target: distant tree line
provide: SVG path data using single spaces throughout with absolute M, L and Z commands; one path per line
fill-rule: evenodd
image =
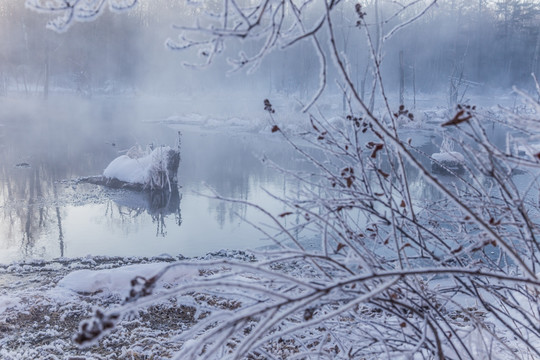
M 21 1 L 5 0 L 0 3 L 0 74 L 0 94 L 12 91 L 31 93 L 47 93 L 49 89 L 73 91 L 87 96 L 97 92 L 116 93 L 140 89 L 147 92 L 185 91 L 208 90 L 217 74 L 222 74 L 226 64 L 213 64 L 219 71 L 194 72 L 183 70 L 182 63 L 205 57 L 204 52 L 178 53 L 163 51 L 166 38 L 173 38 L 178 34 L 170 26 L 196 9 L 181 1 L 139 1 L 135 9 L 122 16 L 108 12 L 95 21 L 81 24 L 61 34 L 44 29 L 46 18 L 26 9 Z M 445 91 L 454 85 L 458 93 L 460 88 L 484 86 L 502 88 L 530 83 L 530 74 L 540 72 L 540 3 L 530 0 L 447 0 L 438 2 L 420 20 L 410 25 L 409 31 L 397 33 L 387 44 L 383 53 L 382 70 L 389 87 L 397 89 L 401 76 L 407 93 Z M 278 91 L 287 93 L 306 92 L 318 83 L 318 58 L 309 45 L 299 43 L 282 54 L 271 54 L 263 59 L 255 75 L 248 80 L 238 75 L 227 80 L 229 85 L 261 87 L 271 92 Z M 336 17 L 336 29 L 342 33 L 340 46 L 348 56 L 349 66 L 354 68 L 356 84 L 367 93 L 373 81 L 372 63 L 361 32 L 355 31 L 354 12 L 341 11 Z M 394 17 L 395 6 L 384 0 L 371 0 L 362 2 L 374 34 L 381 36 L 409 15 L 406 11 Z M 224 51 L 232 53 L 241 48 L 247 52 L 251 47 L 238 41 L 237 46 L 232 41 Z M 377 20 L 383 21 L 378 31 L 374 28 Z M 317 19 L 306 19 L 307 24 Z

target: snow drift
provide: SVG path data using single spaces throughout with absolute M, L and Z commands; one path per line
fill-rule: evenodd
M 139 264 L 130 265 L 112 269 L 105 269 L 99 270 L 87 269 L 77 270 L 70 273 L 57 283 L 57 287 L 70 290 L 82 294 L 97 294 L 101 292 L 102 296 L 115 295 L 121 297 L 127 296 L 132 288 L 131 282 L 134 278 L 139 277 L 150 278 L 158 273 L 170 263 L 158 262 L 157 263 Z M 199 273 L 197 268 L 185 266 L 177 266 L 171 271 L 166 272 L 160 279 L 157 287 L 161 289 L 168 284 L 178 284 L 195 278 Z

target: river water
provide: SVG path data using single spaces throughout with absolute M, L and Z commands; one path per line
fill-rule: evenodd
M 300 193 L 300 183 L 261 163 L 261 158 L 265 156 L 287 169 L 308 173 L 314 170 L 292 148 L 269 130 L 263 134 L 229 126 L 206 129 L 190 124 L 165 125 L 156 120 L 164 118 L 190 104 L 179 101 L 145 104 L 134 98 L 82 99 L 62 97 L 45 102 L 28 99 L 14 99 L 0 98 L 0 263 L 34 259 L 72 258 L 87 256 L 155 256 L 165 254 L 191 257 L 225 249 L 257 249 L 271 244 L 262 233 L 243 219 L 262 228 L 271 221 L 253 208 L 237 202 L 218 201 L 209 197 L 215 192 L 224 197 L 256 203 L 275 216 L 289 209 L 270 195 L 294 197 Z M 113 189 L 77 181 L 82 177 L 100 175 L 112 160 L 134 145 L 177 145 L 179 129 L 181 133 L 181 159 L 178 176 L 178 191 L 164 194 Z M 408 176 L 412 198 L 421 201 L 436 201 L 441 195 L 411 167 Z M 412 130 L 406 136 L 425 154 L 437 153 L 441 138 L 428 131 Z M 513 178 L 519 188 L 530 189 L 531 175 L 519 175 Z M 451 186 L 461 183 L 456 178 L 440 175 L 440 180 Z M 317 242 L 316 235 L 302 239 L 312 246 Z M 502 144 L 504 133 L 494 132 L 493 137 Z M 430 166 L 429 157 L 418 155 L 426 167 Z M 283 219 L 294 225 L 294 215 Z M 536 197 L 536 189 L 527 196 Z
M 260 232 L 241 220 L 245 218 L 257 224 L 267 222 L 259 212 L 242 204 L 225 202 L 207 198 L 215 191 L 224 197 L 256 202 L 276 214 L 283 212 L 283 206 L 267 194 L 266 190 L 278 195 L 295 192 L 295 181 L 285 181 L 281 174 L 259 161 L 264 154 L 287 167 L 299 169 L 306 166 L 292 150 L 282 143 L 261 135 L 228 131 L 203 131 L 187 126 L 173 129 L 151 120 L 164 114 L 134 107 L 131 100 L 99 100 L 98 105 L 84 106 L 74 99 L 37 104 L 24 100 L 4 103 L 0 119 L 0 263 L 32 259 L 50 259 L 60 257 L 79 257 L 88 255 L 125 256 L 154 256 L 162 254 L 196 256 L 223 249 L 237 249 L 256 248 L 267 244 Z M 110 189 L 76 181 L 81 177 L 99 175 L 111 160 L 133 145 L 176 145 L 178 129 L 182 132 L 178 190 L 166 195 Z

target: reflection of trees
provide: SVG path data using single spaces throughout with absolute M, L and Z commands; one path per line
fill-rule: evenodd
M 6 138 L 6 145 L 9 150 L 5 152 L 1 160 L 2 176 L 2 197 L 5 205 L 2 210 L 5 224 L 8 230 L 8 241 L 17 241 L 24 256 L 35 255 L 37 241 L 46 233 L 52 230 L 53 226 L 57 227 L 58 235 L 59 255 L 64 256 L 64 235 L 62 227 L 62 219 L 63 215 L 59 203 L 59 187 L 54 181 L 69 177 L 72 170 L 69 163 L 69 153 L 65 149 L 56 149 L 51 145 L 56 143 L 54 137 L 49 137 L 41 132 L 45 136 L 34 139 L 33 146 L 27 144 L 34 135 L 29 131 L 21 132 L 15 129 Z M 28 166 L 14 166 L 20 162 L 21 157 L 30 158 Z M 81 166 L 88 165 L 83 160 Z M 39 126 L 38 134 L 42 130 Z M 26 150 L 27 154 L 20 154 Z
M 58 227 L 59 255 L 64 257 L 64 236 L 62 228 L 62 212 L 58 203 L 58 191 L 54 173 L 50 168 L 43 164 L 36 163 L 29 168 L 14 167 L 11 161 L 2 160 L 3 183 L 0 187 L 3 201 L 3 217 L 7 230 L 7 240 L 17 241 L 24 256 L 41 255 L 35 253 L 38 239 L 55 225 Z
M 64 256 L 64 241 L 62 201 L 67 196 L 64 187 L 54 181 L 101 172 L 105 163 L 116 155 L 116 149 L 104 146 L 99 133 L 108 133 L 97 126 L 91 126 L 84 122 L 92 115 L 84 113 L 85 103 L 72 102 L 68 104 L 64 101 L 62 107 L 37 106 L 34 102 L 28 100 L 0 109 L 0 116 L 2 120 L 0 162 L 0 198 L 3 205 L 0 209 L 0 221 L 3 229 L 2 240 L 10 246 L 17 245 L 24 256 L 35 255 L 37 242 L 49 233 L 58 232 L 59 255 Z M 80 122 L 73 121 L 74 115 Z M 108 109 L 109 113 L 117 109 Z M 92 142 L 87 139 L 98 139 Z
M 134 138 L 143 144 L 150 141 L 160 141 L 171 144 L 176 140 L 176 132 L 163 133 L 154 125 L 139 125 L 138 109 L 126 105 L 124 100 L 106 100 L 100 103 L 87 101 L 78 98 L 60 99 L 51 96 L 47 103 L 37 103 L 31 100 L 15 100 L 0 108 L 0 225 L 2 229 L 1 240 L 11 247 L 20 247 L 22 256 L 33 256 L 40 241 L 58 235 L 56 249 L 47 249 L 48 255 L 63 256 L 66 236 L 64 227 L 65 217 L 64 205 L 71 202 L 85 191 L 84 185 L 73 188 L 57 181 L 79 177 L 100 174 L 108 163 L 118 155 L 118 150 L 133 145 Z M 156 193 L 144 193 L 142 207 L 134 210 L 121 205 L 124 221 L 133 221 L 125 217 L 129 214 L 133 215 L 138 211 L 148 213 L 156 225 L 158 234 L 166 234 L 165 219 L 174 214 L 176 225 L 181 223 L 179 204 L 180 196 L 177 190 L 165 197 Z M 14 166 L 26 162 L 28 166 Z M 110 145 L 113 140 L 116 146 Z
M 196 192 L 205 192 L 205 188 L 201 186 L 201 181 L 209 186 L 218 193 L 226 197 L 232 197 L 244 200 L 248 198 L 251 183 L 255 179 L 264 177 L 262 165 L 258 159 L 250 153 L 252 149 L 236 137 L 232 138 L 226 135 L 190 133 L 184 133 L 182 160 L 179 171 L 180 181 L 185 184 L 194 183 Z M 215 214 L 217 222 L 222 226 L 228 221 L 233 222 L 236 213 L 245 214 L 245 206 L 241 204 L 227 203 L 216 201 L 209 201 L 209 211 Z
M 4 217 L 8 230 L 9 238 L 17 240 L 19 238 L 21 249 L 24 255 L 28 256 L 33 254 L 37 239 L 55 220 L 50 216 L 52 207 L 46 205 L 43 199 L 50 196 L 50 190 L 53 185 L 50 176 L 49 178 L 44 174 L 43 167 L 37 165 L 27 169 L 9 169 L 10 163 L 2 160 L 2 172 L 4 176 L 4 183 L 2 187 L 2 196 L 6 205 L 3 207 Z
M 246 200 L 263 187 L 283 181 L 281 174 L 264 164 L 260 159 L 264 156 L 282 166 L 299 170 L 307 170 L 308 163 L 298 161 L 298 155 L 282 143 L 269 141 L 255 135 L 251 137 L 243 137 L 229 134 L 199 133 L 184 132 L 182 160 L 179 171 L 180 181 L 184 184 L 193 184 L 196 192 L 207 192 L 202 183 L 210 187 L 222 197 Z M 222 228 L 228 221 L 229 224 L 239 220 L 237 216 L 245 217 L 247 209 L 245 204 L 232 202 L 209 201 L 209 211 L 213 213 Z
M 116 225 L 125 229 L 127 224 L 132 224 L 142 216 L 148 214 L 156 226 L 156 236 L 166 236 L 167 234 L 165 221 L 170 215 L 174 215 L 175 224 L 179 226 L 182 224 L 182 220 L 180 206 L 182 196 L 179 192 L 177 186 L 173 186 L 171 191 L 166 190 L 160 191 L 143 191 L 139 192 L 133 191 L 121 192 L 116 200 L 108 200 L 105 212 L 105 216 Z
M 176 224 L 180 226 L 182 222 L 180 207 L 181 197 L 177 186 L 173 186 L 172 191 L 154 191 L 146 192 L 146 196 L 149 206 L 147 210 L 151 217 L 153 222 L 157 225 L 156 235 L 166 236 L 166 232 L 165 218 L 170 214 L 174 214 Z
M 149 205 L 148 212 L 151 216 L 154 223 L 158 224 L 157 228 L 156 235 L 160 234 L 165 237 L 165 218 L 170 214 L 174 214 L 176 224 L 180 226 L 182 222 L 181 212 L 180 209 L 181 195 L 178 190 L 178 186 L 173 186 L 172 191 L 153 191 L 147 192 L 147 197 Z

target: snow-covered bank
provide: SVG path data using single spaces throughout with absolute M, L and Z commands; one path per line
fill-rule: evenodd
M 149 278 L 156 274 L 168 264 L 161 262 L 150 263 L 131 265 L 127 265 L 119 268 L 98 270 L 88 269 L 77 270 L 70 273 L 58 282 L 57 286 L 81 294 L 92 294 L 97 293 L 106 294 L 103 296 L 117 296 L 121 298 L 127 297 L 131 288 L 130 281 L 138 276 Z M 177 284 L 182 282 L 191 280 L 199 274 L 191 268 L 185 268 L 172 272 L 168 272 L 160 280 L 159 287 L 163 287 L 164 283 Z
M 271 127 L 268 114 L 264 111 L 262 98 L 254 98 L 249 101 L 251 105 L 249 112 L 234 113 L 205 111 L 191 106 L 176 110 L 169 115 L 151 119 L 146 121 L 163 123 L 173 128 L 184 127 L 192 127 L 207 131 L 241 132 L 267 134 L 271 133 Z M 392 94 L 389 98 L 390 109 L 396 112 L 398 128 L 404 131 L 421 131 L 432 130 L 447 121 L 455 115 L 455 109 L 448 105 L 446 94 L 419 94 L 413 103 L 413 99 L 405 99 L 405 106 L 401 111 L 397 99 L 397 94 Z M 272 94 L 269 98 L 275 111 L 272 116 L 282 130 L 292 133 L 301 133 L 311 129 L 307 114 L 302 112 L 302 107 L 299 99 L 281 94 Z M 500 92 L 492 96 L 474 94 L 464 100 L 468 104 L 474 104 L 477 112 L 489 116 L 501 115 L 501 106 L 507 108 L 516 108 L 517 104 L 516 95 L 509 92 Z M 311 108 L 309 112 L 318 118 L 333 124 L 346 124 L 350 110 L 342 107 L 343 98 L 341 94 L 329 94 L 321 98 L 316 107 Z M 378 99 L 375 104 L 374 114 L 390 123 L 388 111 L 384 103 Z M 355 116 L 362 113 L 361 109 L 353 109 Z M 261 104 L 258 108 L 252 104 Z M 188 97 L 182 100 L 187 101 Z
M 186 331 L 207 318 L 208 314 L 222 311 L 233 316 L 253 302 L 257 303 L 256 294 L 244 294 L 240 288 L 231 288 L 223 292 L 210 288 L 174 294 L 169 290 L 201 280 L 241 281 L 248 286 L 259 287 L 261 282 L 270 280 L 268 291 L 281 282 L 280 275 L 313 281 L 314 272 L 299 261 L 276 262 L 273 266 L 275 273 L 268 278 L 262 273 L 250 273 L 254 265 L 264 267 L 252 253 L 222 250 L 199 258 L 186 259 L 181 256 L 174 257 L 167 255 L 151 258 L 90 257 L 74 259 L 58 259 L 50 262 L 38 261 L 0 266 L 0 358 L 8 360 L 31 359 L 170 359 L 184 343 L 180 338 Z M 180 265 L 176 264 L 156 282 L 153 295 L 169 293 L 167 297 L 158 298 L 145 305 L 128 310 L 106 335 L 90 345 L 80 348 L 73 341 L 81 321 L 92 317 L 98 307 L 109 313 L 116 311 L 134 288 L 134 279 L 147 280 L 178 260 L 182 261 Z M 459 324 L 458 331 L 469 341 L 471 353 L 481 356 L 483 347 L 478 345 L 491 336 L 476 327 L 471 317 L 485 318 L 486 314 L 478 309 L 472 300 L 463 295 L 459 297 L 460 304 L 451 302 L 439 310 L 448 316 L 449 321 Z M 299 354 L 302 350 L 294 339 L 284 337 L 269 342 L 265 349 L 276 358 L 287 358 Z M 358 308 L 368 323 L 383 316 L 387 325 L 394 326 L 403 320 L 398 317 L 386 314 L 365 304 Z M 344 317 L 340 322 L 329 322 L 335 331 L 339 331 L 358 326 Z M 302 331 L 301 338 L 308 339 L 326 331 L 321 322 L 321 328 Z M 330 357 L 344 359 L 346 355 L 331 348 L 324 348 L 322 352 Z M 485 322 L 496 332 L 497 320 L 486 317 Z M 240 273 L 230 272 L 232 264 L 238 264 L 246 270 Z M 283 326 L 296 326 L 301 320 L 291 317 Z M 449 285 L 442 276 L 436 282 L 440 290 Z M 189 344 L 202 348 L 196 339 L 190 338 Z M 513 346 L 510 334 L 507 334 L 509 347 Z M 383 357 L 373 354 L 368 359 L 378 359 Z M 516 347 L 516 356 L 521 355 Z M 512 357 L 500 356 L 506 360 Z
M 197 321 L 195 304 L 202 303 L 208 305 L 211 299 L 179 297 L 154 303 L 120 322 L 110 334 L 96 345 L 80 350 L 72 340 L 77 331 L 80 321 L 91 316 L 96 307 L 114 308 L 123 302 L 131 287 L 130 282 L 135 276 L 151 277 L 166 265 L 185 258 L 165 255 L 151 258 L 129 257 L 89 257 L 73 259 L 58 259 L 50 262 L 40 261 L 22 262 L 0 266 L 0 358 L 6 360 L 85 358 L 83 359 L 133 359 L 170 358 L 180 345 L 172 339 Z M 158 293 L 201 276 L 195 267 L 177 267 L 161 279 L 154 290 Z M 247 253 L 234 251 L 221 251 L 191 261 L 224 257 L 241 261 L 253 261 L 253 256 Z M 235 306 L 231 303 L 214 300 L 215 306 Z

